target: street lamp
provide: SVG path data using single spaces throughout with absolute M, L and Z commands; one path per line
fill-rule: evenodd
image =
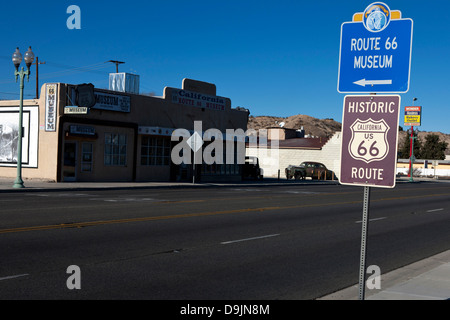
M 24 188 L 24 184 L 22 178 L 22 150 L 23 128 L 23 102 L 24 80 L 25 74 L 27 77 L 27 81 L 29 81 L 30 67 L 34 60 L 34 54 L 31 49 L 31 47 L 29 47 L 28 51 L 25 53 L 24 58 L 27 68 L 26 72 L 23 67 L 19 72 L 19 67 L 22 61 L 22 56 L 18 47 L 12 56 L 12 60 L 15 67 L 15 78 L 17 83 L 18 77 L 20 77 L 20 96 L 19 119 L 19 125 L 17 153 L 17 176 L 13 186 L 13 188 Z

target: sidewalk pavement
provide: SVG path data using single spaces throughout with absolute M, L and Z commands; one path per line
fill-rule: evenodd
M 450 250 L 434 256 L 382 275 L 381 276 L 381 290 L 365 290 L 365 300 L 450 300 Z M 12 189 L 14 178 L 0 178 L 0 192 L 58 191 L 65 190 L 87 190 L 141 188 L 182 188 L 227 187 L 256 187 L 280 185 L 286 186 L 291 185 L 325 184 L 338 185 L 338 181 L 315 181 L 307 180 L 301 181 L 271 178 L 267 178 L 262 181 L 256 180 L 247 180 L 239 182 L 207 183 L 171 182 L 73 182 L 56 183 L 49 181 L 34 179 L 24 180 L 25 189 Z M 356 285 L 323 297 L 317 300 L 357 300 L 359 295 L 359 288 L 357 283 Z M 421 179 L 415 178 L 413 182 L 437 182 L 450 183 L 450 180 Z M 408 178 L 398 178 L 396 183 L 410 183 Z
M 337 185 L 340 183 L 336 180 L 319 181 L 305 180 L 288 180 L 285 178 L 266 178 L 262 180 L 255 180 L 251 179 L 242 181 L 230 182 L 145 182 L 64 182 L 58 183 L 51 181 L 36 179 L 23 179 L 25 188 L 21 189 L 14 189 L 13 186 L 15 178 L 6 178 L 0 177 L 0 192 L 16 192 L 39 191 L 76 190 L 105 189 L 160 188 L 194 188 L 217 187 L 259 187 L 281 185 L 281 186 L 314 184 L 315 185 Z
M 15 178 L 8 178 L 0 177 L 0 192 L 35 191 L 47 191 L 68 190 L 111 189 L 144 188 L 177 188 L 182 187 L 187 188 L 222 187 L 254 187 L 273 186 L 278 185 L 282 186 L 295 185 L 339 185 L 338 180 L 319 180 L 321 181 L 307 179 L 305 180 L 288 180 L 285 178 L 265 178 L 262 180 L 247 180 L 235 182 L 198 182 L 194 183 L 190 182 L 65 182 L 57 183 L 52 181 L 37 179 L 24 179 L 24 189 L 14 189 L 13 186 Z M 414 183 L 428 182 L 437 183 L 450 183 L 450 180 L 438 180 L 431 178 L 414 178 Z M 397 177 L 396 184 L 406 183 L 410 183 L 408 177 Z
M 365 300 L 450 300 L 450 250 L 444 252 L 429 258 L 381 275 L 381 290 L 370 290 L 366 288 L 365 295 Z M 359 284 L 323 297 L 317 300 L 355 300 L 359 299 Z

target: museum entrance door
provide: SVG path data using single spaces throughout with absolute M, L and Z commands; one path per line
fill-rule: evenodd
M 77 142 L 66 142 L 64 143 L 63 176 L 63 181 L 66 182 L 71 182 L 76 181 L 77 163 Z

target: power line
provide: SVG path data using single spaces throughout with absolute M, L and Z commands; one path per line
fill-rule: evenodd
M 4 92 L 0 92 L 0 94 L 11 95 L 15 95 L 19 96 L 20 94 L 21 93 L 16 93 Z M 24 94 L 24 96 L 34 96 L 31 94 Z
M 81 67 L 77 67 L 59 64 L 51 62 L 46 62 L 47 65 L 62 68 L 67 68 L 64 70 L 47 73 L 41 73 L 41 79 L 46 79 L 51 78 L 57 76 L 64 76 L 73 74 L 86 72 L 99 74 L 102 75 L 108 74 L 106 72 L 96 71 L 107 67 L 104 62 Z M 9 80 L 5 79 L 1 81 L 0 80 L 0 84 L 14 83 L 15 81 L 13 77 Z

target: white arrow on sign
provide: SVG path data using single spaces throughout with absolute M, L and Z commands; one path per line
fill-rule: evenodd
M 370 80 L 362 79 L 353 83 L 361 86 L 364 87 L 367 85 L 388 85 L 392 84 L 392 80 Z

